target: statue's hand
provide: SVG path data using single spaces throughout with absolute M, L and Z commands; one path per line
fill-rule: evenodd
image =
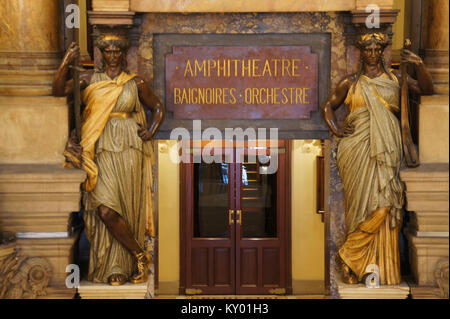
M 78 45 L 74 42 L 72 42 L 69 47 L 63 59 L 63 63 L 67 65 L 68 65 L 72 64 L 74 60 L 78 57 L 80 53 L 80 49 Z
M 404 63 L 410 63 L 415 65 L 419 65 L 423 63 L 422 59 L 411 51 L 406 49 L 403 49 L 401 53 L 401 58 L 402 56 L 401 62 Z
M 341 127 L 335 132 L 334 133 L 336 136 L 342 138 L 342 137 L 346 137 L 354 133 L 354 126 L 348 125 L 349 126 Z
M 138 134 L 141 139 L 145 142 L 145 141 L 149 141 L 152 137 L 151 134 L 148 129 L 147 129 L 143 127 L 139 124 L 138 124 L 140 128 L 138 130 Z
M 65 150 L 68 152 L 73 156 L 78 159 L 78 163 L 73 161 L 71 158 L 66 156 L 66 160 L 71 163 L 72 163 L 74 167 L 79 168 L 81 168 L 82 164 L 82 156 L 83 148 L 78 142 L 76 137 L 75 130 L 73 130 L 66 144 Z

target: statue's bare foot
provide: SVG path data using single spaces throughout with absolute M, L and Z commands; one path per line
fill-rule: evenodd
M 112 274 L 108 279 L 109 284 L 113 286 L 117 286 L 125 284 L 127 280 L 126 276 L 122 274 Z
M 130 283 L 136 283 L 134 284 L 147 282 L 148 276 L 148 270 L 149 272 L 148 266 L 151 262 L 151 258 L 149 254 L 143 251 L 139 253 L 138 252 L 135 256 L 136 260 L 136 269 L 130 279 Z
M 342 278 L 344 283 L 351 284 L 357 284 L 358 282 L 358 280 L 356 276 L 346 264 L 344 264 L 343 267 L 343 276 Z

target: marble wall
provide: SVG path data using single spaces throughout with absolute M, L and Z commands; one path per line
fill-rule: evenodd
M 347 68 L 346 61 L 346 54 L 344 15 L 337 13 L 296 13 L 272 14 L 268 13 L 230 14 L 201 14 L 197 13 L 189 14 L 160 14 L 150 13 L 144 15 L 139 31 L 140 35 L 137 57 L 132 56 L 132 50 L 129 57 L 130 61 L 137 58 L 138 62 L 138 71 L 140 75 L 149 80 L 153 79 L 153 35 L 161 33 L 196 34 L 247 34 L 288 33 L 330 33 L 332 45 L 331 60 L 331 75 L 330 80 L 333 87 L 346 73 Z

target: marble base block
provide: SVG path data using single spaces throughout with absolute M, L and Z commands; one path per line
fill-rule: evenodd
M 137 284 L 127 283 L 123 285 L 119 286 L 112 286 L 108 284 L 100 283 L 94 283 L 87 281 L 81 281 L 80 286 L 78 289 L 78 293 L 82 299 L 144 299 L 147 291 L 147 283 Z
M 342 299 L 406 299 L 410 293 L 410 289 L 408 285 L 404 281 L 398 285 L 383 285 L 378 288 L 368 288 L 363 284 L 347 284 L 343 283 L 339 277 L 336 281 L 338 289 L 339 294 Z

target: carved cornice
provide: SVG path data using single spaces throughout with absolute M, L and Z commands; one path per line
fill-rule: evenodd
M 391 25 L 395 23 L 397 16 L 400 10 L 398 9 L 381 9 L 380 12 L 380 24 L 391 24 Z M 365 24 L 367 17 L 373 12 L 367 12 L 364 10 L 355 10 L 351 11 L 351 22 L 354 24 Z
M 88 11 L 89 23 L 94 26 L 94 30 L 93 34 L 94 38 L 106 33 L 117 33 L 127 37 L 131 42 L 131 46 L 137 46 L 139 42 L 139 27 L 142 21 L 141 13 L 135 14 L 135 12 L 125 11 L 121 12 L 117 11 Z
M 88 11 L 88 19 L 90 24 L 95 25 L 102 25 L 114 27 L 115 26 L 133 26 L 135 13 L 136 12 L 126 11 L 121 12 L 117 11 Z
M 391 42 L 393 36 L 392 27 L 396 20 L 398 14 L 400 10 L 396 9 L 381 9 L 379 12 L 379 28 L 373 28 L 367 27 L 366 23 L 367 19 L 374 12 L 367 12 L 364 10 L 358 10 L 350 11 L 349 15 L 346 20 L 347 25 L 346 32 L 346 45 L 353 45 L 357 36 L 363 34 L 375 32 L 380 32 L 388 35 Z

